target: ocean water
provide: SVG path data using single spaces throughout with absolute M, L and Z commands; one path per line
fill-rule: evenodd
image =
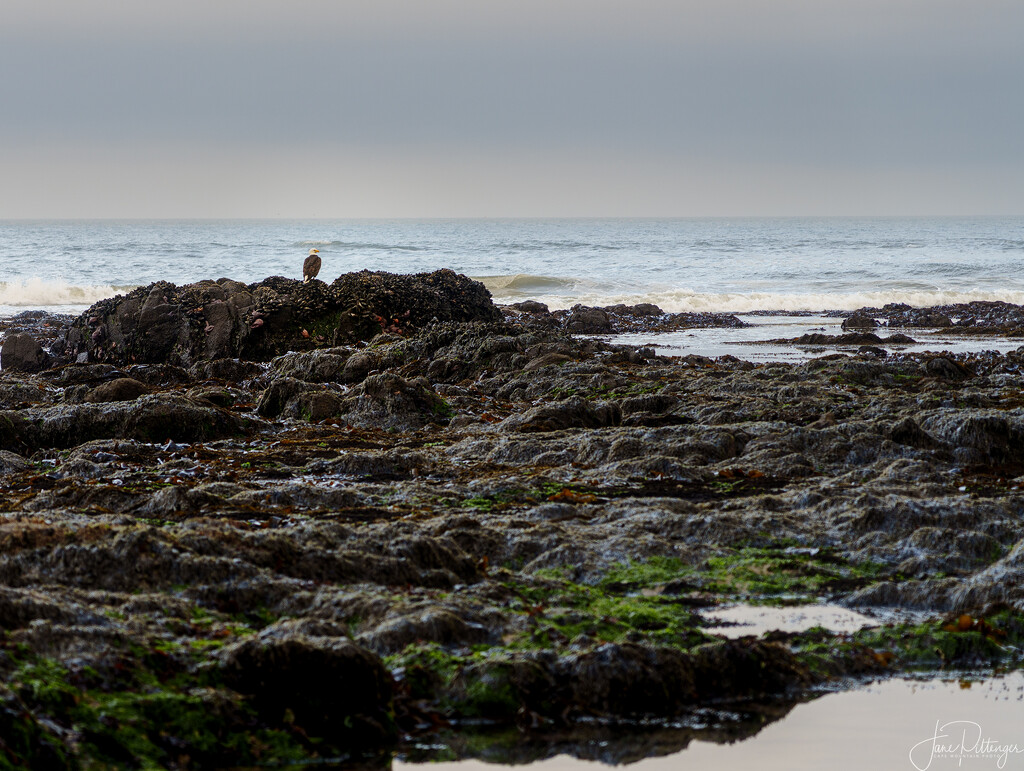
M 499 303 L 537 298 L 553 308 L 653 301 L 667 311 L 719 311 L 851 309 L 897 301 L 919 306 L 975 300 L 1002 300 L 1024 304 L 1024 217 L 978 218 L 693 219 L 300 221 L 0 221 L 0 315 L 36 308 L 77 313 L 95 301 L 160 279 L 183 283 L 221 276 L 252 283 L 272 274 L 300 277 L 302 260 L 310 248 L 319 248 L 324 264 L 320 278 L 328 281 L 345 272 L 364 269 L 409 273 L 447 267 L 483 280 Z

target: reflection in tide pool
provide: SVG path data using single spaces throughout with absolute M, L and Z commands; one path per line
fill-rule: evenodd
M 611 343 L 652 347 L 661 355 L 672 356 L 703 355 L 711 358 L 727 355 L 755 363 L 776 361 L 799 362 L 834 354 L 856 354 L 861 344 L 839 345 L 820 345 L 771 342 L 781 340 L 792 340 L 808 334 L 841 335 L 845 332 L 841 327 L 843 319 L 819 315 L 777 316 L 746 315 L 740 314 L 738 318 L 751 326 L 739 328 L 697 328 L 655 335 L 642 333 L 615 335 L 608 338 Z M 959 353 L 994 350 L 1006 353 L 1021 347 L 1022 339 L 990 335 L 974 336 L 951 333 L 944 329 L 906 328 L 883 328 L 871 330 L 884 341 L 877 346 L 891 353 L 920 353 L 925 351 Z M 886 345 L 884 339 L 897 333 L 905 334 L 915 340 L 914 344 Z
M 748 738 L 741 737 L 750 731 L 707 730 L 704 735 L 693 727 L 633 732 L 635 747 L 649 757 L 622 751 L 624 736 L 602 738 L 599 731 L 577 739 L 577 746 L 555 742 L 547 753 L 539 743 L 534 749 L 531 771 L 599 771 L 601 762 L 629 762 L 631 771 L 677 771 L 681 769 L 773 771 L 806 771 L 821 769 L 906 769 L 913 771 L 1024 769 L 1024 673 L 1018 672 L 990 678 L 897 679 L 872 683 L 855 689 L 830 694 L 765 717 L 766 726 Z M 496 771 L 495 762 L 524 762 L 532 756 L 526 747 L 487 750 L 485 742 L 474 742 L 472 754 L 488 759 L 430 764 L 430 771 Z M 419 765 L 396 760 L 393 771 L 418 771 Z

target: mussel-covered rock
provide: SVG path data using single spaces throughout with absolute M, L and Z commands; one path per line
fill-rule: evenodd
M 395 734 L 393 718 L 391 677 L 377 656 L 346 639 L 295 636 L 247 640 L 226 650 L 222 658 L 221 673 L 226 683 L 239 692 L 250 697 L 259 712 L 269 721 L 280 724 L 293 722 L 312 736 L 331 736 L 336 746 L 355 748 L 379 747 Z
M 289 351 L 304 351 L 368 339 L 382 332 L 404 336 L 435 318 L 442 321 L 500 320 L 500 314 L 483 285 L 448 269 L 426 274 L 404 275 L 367 271 L 343 275 L 329 285 L 317 280 L 309 283 L 275 276 L 249 286 L 226 278 L 179 286 L 164 281 L 95 304 L 74 322 L 57 353 L 67 360 L 103 361 L 123 365 L 135 363 L 168 363 L 187 367 L 201 361 L 236 358 L 264 362 Z M 14 340 L 11 351 L 20 351 L 24 342 Z M 26 355 L 12 355 L 11 361 L 27 361 Z

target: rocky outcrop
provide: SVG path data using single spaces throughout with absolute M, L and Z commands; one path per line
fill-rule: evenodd
M 324 385 L 313 384 L 287 377 L 277 378 L 265 389 L 257 405 L 257 412 L 266 417 L 284 416 L 309 421 L 320 421 L 334 418 L 341 419 L 351 426 L 409 431 L 431 424 L 447 424 L 453 414 L 452 407 L 434 389 L 425 377 L 408 380 L 392 373 L 367 376 L 359 385 L 349 391 L 341 392 Z
M 556 431 L 568 428 L 596 428 L 620 424 L 622 417 L 621 407 L 614 403 L 592 403 L 577 397 L 572 397 L 564 401 L 536 407 L 524 413 L 509 418 L 501 424 L 501 431 L 523 433 Z
M 501 316 L 483 285 L 448 270 L 410 276 L 365 271 L 341 276 L 329 285 L 319 281 L 305 283 L 276 276 L 250 286 L 226 279 L 180 286 L 159 282 L 98 303 L 77 319 L 57 346 L 59 354 L 76 362 L 86 353 L 88 360 L 126 365 L 134 363 L 168 363 L 188 367 L 200 361 L 233 358 L 264 361 L 287 352 L 327 347 L 371 338 L 383 331 L 403 336 L 435 319 L 445 321 L 497 320 Z
M 849 330 L 870 330 L 878 327 L 878 322 L 872 317 L 860 313 L 856 313 L 848 317 L 843 321 L 841 326 L 844 331 Z
M 888 304 L 880 308 L 861 308 L 850 315 L 849 320 L 864 318 L 883 319 L 888 327 L 956 328 L 960 331 L 990 329 L 1015 330 L 1024 328 L 1024 307 L 1010 303 L 995 301 L 976 301 L 972 302 L 926 308 L 917 308 L 904 304 Z
M 591 307 L 578 304 L 567 310 L 561 310 L 548 313 L 546 307 L 540 308 L 539 303 L 527 306 L 524 302 L 510 307 L 530 314 L 530 321 L 534 324 L 549 318 L 558 322 L 565 331 L 571 334 L 594 334 L 635 333 L 641 332 L 656 333 L 678 331 L 683 329 L 716 327 L 737 328 L 747 325 L 733 314 L 704 312 L 700 313 L 687 312 L 669 313 L 650 303 L 631 305 L 620 304 L 602 307 Z
M 466 667 L 453 682 L 448 698 L 455 702 L 469 702 L 472 710 L 465 716 L 507 720 L 522 711 L 554 718 L 572 712 L 601 716 L 606 720 L 632 720 L 685 713 L 693 704 L 713 700 L 777 695 L 816 682 L 810 671 L 782 646 L 754 641 L 730 641 L 701 647 L 690 653 L 663 646 L 605 643 L 585 652 L 559 659 L 526 655 L 486 660 Z M 474 691 L 494 694 L 489 698 L 467 698 Z
M 187 442 L 204 441 L 243 434 L 255 425 L 253 421 L 179 396 L 163 394 L 140 397 L 132 401 L 115 401 L 91 404 L 63 405 L 40 410 L 0 411 L 0 448 L 17 452 L 27 449 L 72 447 L 97 439 L 134 439 L 146 442 L 165 443 L 169 440 Z
M 147 393 L 151 393 L 153 389 L 146 384 L 132 378 L 118 378 L 102 384 L 92 389 L 85 394 L 84 401 L 92 403 L 123 401 L 131 401 Z
M 610 334 L 616 331 L 607 312 L 600 308 L 586 307 L 578 305 L 572 308 L 565 320 L 565 330 L 572 334 Z
M 832 335 L 821 333 L 806 333 L 798 338 L 769 340 L 764 342 L 771 344 L 784 345 L 824 347 L 909 345 L 917 343 L 914 339 L 906 335 L 898 333 L 882 337 L 872 332 L 858 331 L 856 332 L 847 332 L 841 335 Z M 843 328 L 848 329 L 844 324 Z
M 32 335 L 25 333 L 19 334 L 9 334 L 4 337 L 2 347 L 0 351 L 0 366 L 5 370 L 20 372 L 37 372 L 47 368 L 50 362 L 50 357 Z
M 329 736 L 332 746 L 347 750 L 377 748 L 394 739 L 396 732 L 393 715 L 391 678 L 379 659 L 374 654 L 344 639 L 292 636 L 277 637 L 267 634 L 258 639 L 247 640 L 224 651 L 220 664 L 220 674 L 229 686 L 250 698 L 260 714 L 273 724 L 296 724 L 312 736 Z

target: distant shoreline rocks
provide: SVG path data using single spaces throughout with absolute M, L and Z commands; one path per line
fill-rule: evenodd
M 988 301 L 922 308 L 897 303 L 848 311 L 754 311 L 742 314 L 715 312 L 668 312 L 653 303 L 596 307 L 579 304 L 556 311 L 537 299 L 497 306 L 482 283 L 448 270 L 408 275 L 366 271 L 341 275 L 330 284 L 272 277 L 250 285 L 223 278 L 179 286 L 161 281 L 94 304 L 79 317 L 30 310 L 0 320 L 0 334 L 4 334 L 0 368 L 19 372 L 37 372 L 71 363 L 146 364 L 168 364 L 188 368 L 198 363 L 229 359 L 264 362 L 285 353 L 318 350 L 368 341 L 379 334 L 406 336 L 432 322 L 491 322 L 499 320 L 576 335 L 664 334 L 693 329 L 737 329 L 756 326 L 739 318 L 818 315 L 841 319 L 842 335 L 805 335 L 801 338 L 758 341 L 794 345 L 914 345 L 911 334 L 879 336 L 879 329 L 936 329 L 963 336 L 1024 337 L 1024 306 Z
M 503 306 L 507 318 L 514 319 L 525 316 L 535 323 L 546 320 L 551 327 L 563 329 L 572 334 L 596 335 L 634 333 L 664 333 L 693 328 L 740 328 L 748 326 L 734 314 L 705 312 L 698 313 L 688 312 L 670 313 L 651 303 L 642 303 L 634 305 L 617 304 L 612 306 L 596 307 L 577 304 L 568 309 L 550 311 L 546 304 L 531 300 Z

